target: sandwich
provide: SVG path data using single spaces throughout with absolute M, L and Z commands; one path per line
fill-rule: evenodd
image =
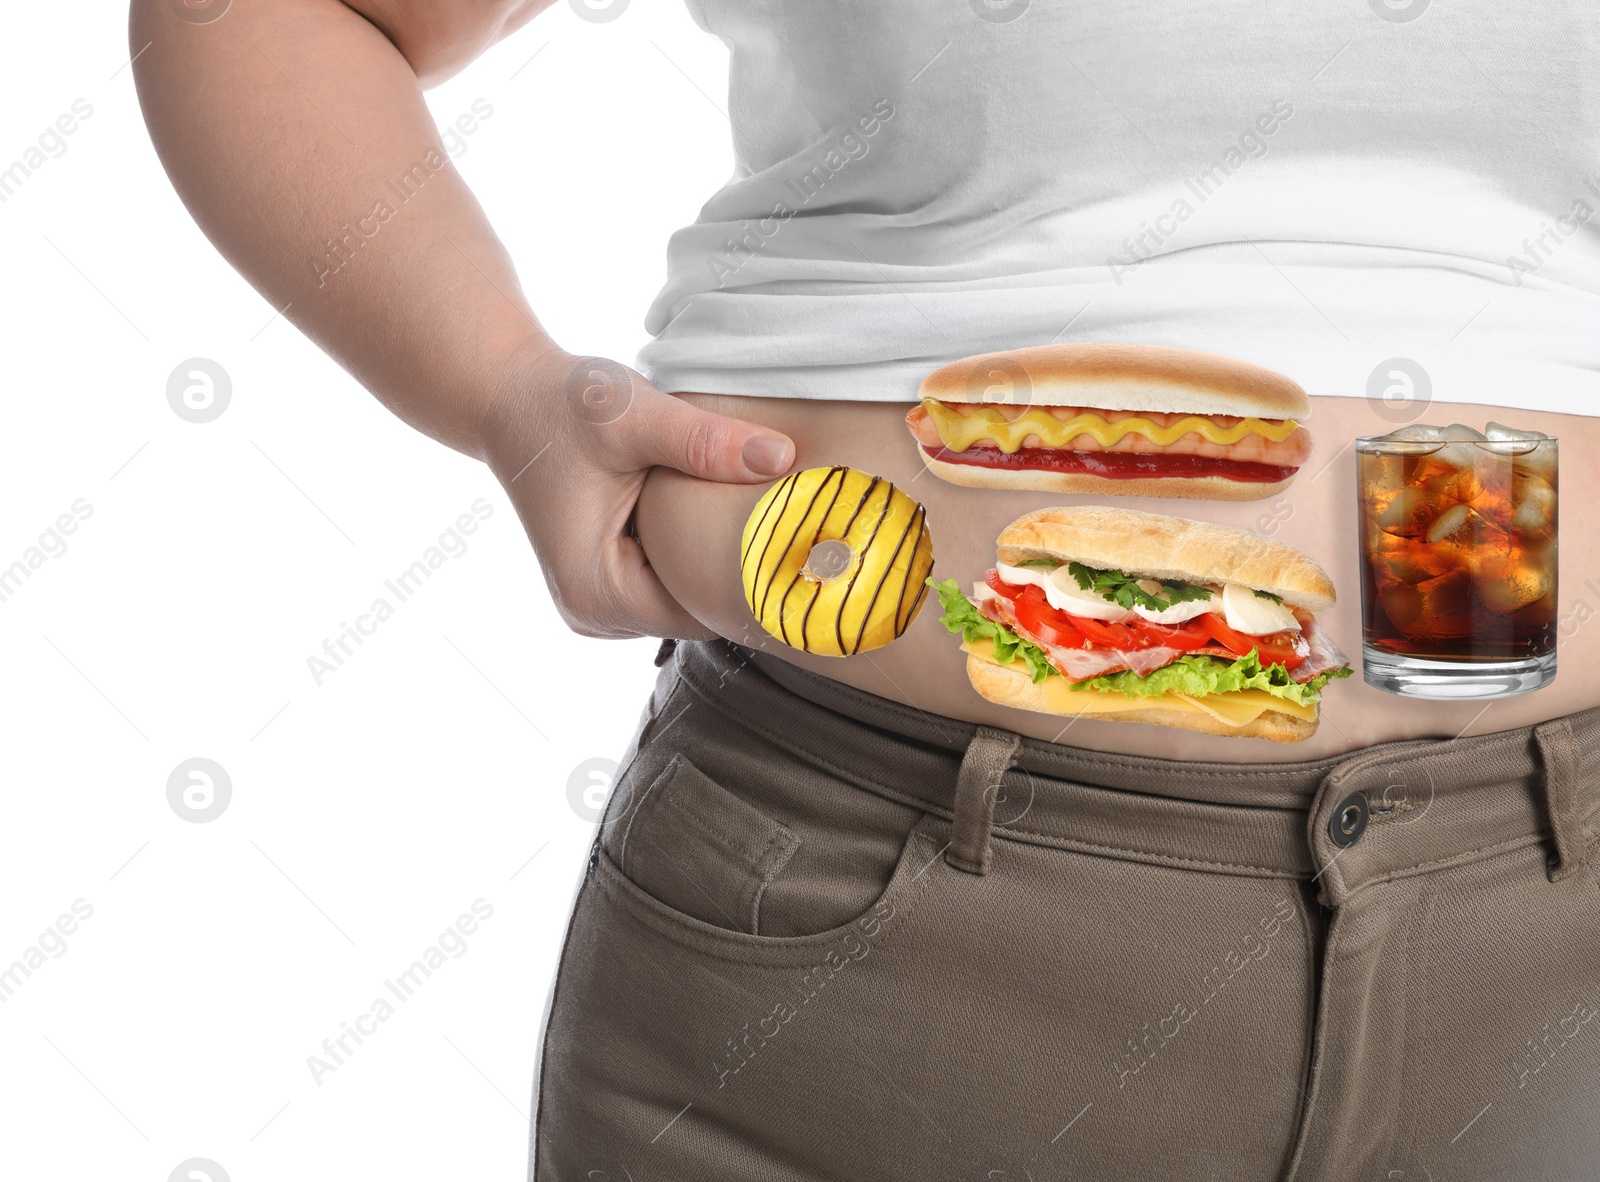
M 1205 733 L 1292 742 L 1307 739 L 1318 727 L 1320 692 L 1331 680 L 1351 675 L 1351 668 L 1314 616 L 1335 604 L 1335 591 L 1325 572 L 1301 550 L 1253 533 L 1216 524 L 1101 506 L 1042 509 L 1017 519 L 998 536 L 998 562 L 967 596 L 953 579 L 931 585 L 944 605 L 943 624 L 963 638 L 969 680 L 981 697 L 1009 707 L 1076 718 L 1147 723 Z
M 1311 413 L 1307 392 L 1286 376 L 1245 362 L 1180 348 L 1130 344 L 1068 343 L 978 355 L 943 366 L 927 376 L 920 388 L 921 401 L 906 418 L 928 469 L 955 485 L 1071 493 L 1247 500 L 1266 498 L 1284 489 L 1312 453 L 1311 433 L 1300 423 Z

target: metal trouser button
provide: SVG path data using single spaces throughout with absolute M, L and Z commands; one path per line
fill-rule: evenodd
M 1355 792 L 1341 800 L 1334 810 L 1329 822 L 1328 831 L 1331 839 L 1337 846 L 1346 847 L 1354 844 L 1365 830 L 1370 817 L 1369 803 L 1364 793 Z

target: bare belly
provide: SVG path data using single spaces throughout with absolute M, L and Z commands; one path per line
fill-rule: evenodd
M 1588 494 L 1586 477 L 1600 465 L 1600 418 L 1434 403 L 1426 421 L 1481 426 L 1490 419 L 1559 436 L 1567 493 L 1560 508 L 1559 673 L 1553 685 L 1533 693 L 1482 703 L 1406 699 L 1369 687 L 1359 678 L 1360 618 L 1353 437 L 1389 430 L 1363 399 L 1314 397 L 1310 421 L 1317 450 L 1284 495 L 1252 503 L 1115 497 L 1121 507 L 1215 521 L 1267 534 L 1304 550 L 1328 571 L 1338 589 L 1339 603 L 1321 618 L 1359 673 L 1324 690 L 1321 727 L 1312 738 L 1292 746 L 1110 721 L 1074 721 L 993 705 L 969 686 L 959 641 L 940 624 L 938 604 L 931 594 L 906 635 L 883 649 L 847 658 L 812 656 L 787 647 L 761 631 L 746 606 L 740 580 L 739 545 L 745 520 L 767 486 L 717 485 L 657 467 L 642 490 L 636 521 L 644 549 L 667 589 L 702 623 L 724 636 L 864 690 L 923 710 L 1085 748 L 1202 761 L 1275 761 L 1319 758 L 1389 740 L 1478 734 L 1519 727 L 1600 704 L 1600 619 L 1600 567 L 1600 499 Z M 1044 505 L 1107 503 L 1107 498 L 960 488 L 926 474 L 903 421 L 908 405 L 785 400 L 685 393 L 684 398 L 712 411 L 781 429 L 796 442 L 800 467 L 845 464 L 889 479 L 926 505 L 935 548 L 935 577 L 969 585 L 994 563 L 996 536 L 1012 519 Z

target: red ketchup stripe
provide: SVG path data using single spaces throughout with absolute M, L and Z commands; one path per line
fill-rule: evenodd
M 1082 451 L 1054 448 L 1021 448 L 1012 454 L 990 445 L 974 444 L 961 453 L 922 444 L 925 454 L 941 462 L 1012 471 L 1044 471 L 1094 475 L 1112 479 L 1176 477 L 1221 477 L 1247 483 L 1275 483 L 1289 478 L 1299 470 L 1297 466 L 1280 466 L 1184 454 Z

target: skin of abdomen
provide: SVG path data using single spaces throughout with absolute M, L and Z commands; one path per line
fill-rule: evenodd
M 1103 504 L 1211 521 L 1257 532 L 1303 549 L 1331 575 L 1338 593 L 1338 605 L 1319 616 L 1358 673 L 1330 684 L 1323 693 L 1322 722 L 1313 738 L 1294 744 L 1211 736 L 1143 724 L 1067 719 L 1005 708 L 983 700 L 969 685 L 959 639 L 940 625 L 938 601 L 930 594 L 908 632 L 885 648 L 845 659 L 808 656 L 766 635 L 750 616 L 740 583 L 739 542 L 746 519 L 767 486 L 713 485 L 661 467 L 652 471 L 641 494 L 635 523 L 647 555 L 666 588 L 703 624 L 724 636 L 869 692 L 928 711 L 1085 748 L 1205 761 L 1273 762 L 1309 759 L 1356 750 L 1386 740 L 1478 734 L 1515 728 L 1600 704 L 1600 511 L 1600 499 L 1588 491 L 1586 477 L 1600 466 L 1600 419 L 1496 407 L 1433 403 L 1424 421 L 1482 426 L 1491 420 L 1560 437 L 1561 480 L 1558 678 L 1544 690 L 1489 702 L 1452 702 L 1399 698 L 1366 685 L 1360 676 L 1360 589 L 1353 439 L 1392 429 L 1364 399 L 1312 397 L 1313 454 L 1286 491 L 1263 500 L 1242 502 L 1085 496 L 961 488 L 926 473 L 905 423 L 907 403 L 852 403 L 684 394 L 685 399 L 712 411 L 781 429 L 795 439 L 798 467 L 844 464 L 884 477 L 925 504 L 933 537 L 936 579 L 953 578 L 966 589 L 994 563 L 996 535 L 1017 516 L 1048 505 Z

